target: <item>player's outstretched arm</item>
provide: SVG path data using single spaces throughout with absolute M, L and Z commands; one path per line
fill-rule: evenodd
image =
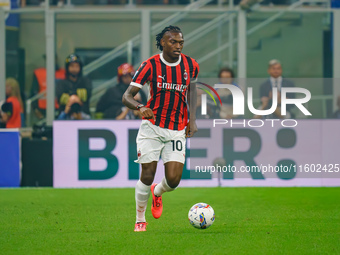
M 191 82 L 188 89 L 188 99 L 190 115 L 189 122 L 187 126 L 186 133 L 186 137 L 191 137 L 198 131 L 196 123 L 196 117 L 197 99 L 197 95 L 196 82 Z
M 139 92 L 140 88 L 135 86 L 130 85 L 125 92 L 122 98 L 122 101 L 124 105 L 133 110 L 139 110 L 142 116 L 146 118 L 147 119 L 151 119 L 155 120 L 155 117 L 151 109 L 144 106 L 134 99 L 134 96 Z

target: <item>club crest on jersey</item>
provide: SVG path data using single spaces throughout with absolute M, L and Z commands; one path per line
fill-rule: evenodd
M 183 76 L 186 81 L 188 77 L 188 75 L 187 73 L 186 70 L 183 70 L 186 71 L 184 72 Z

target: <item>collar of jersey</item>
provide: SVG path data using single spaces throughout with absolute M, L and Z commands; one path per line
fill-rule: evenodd
M 163 53 L 158 54 L 160 55 L 160 58 L 163 63 L 169 66 L 177 66 L 181 61 L 181 54 L 179 57 L 178 61 L 174 63 L 170 63 L 166 61 L 163 57 Z

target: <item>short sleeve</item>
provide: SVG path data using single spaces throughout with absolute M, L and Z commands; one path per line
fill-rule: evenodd
M 191 82 L 196 82 L 198 77 L 199 70 L 199 66 L 196 60 L 193 59 L 193 73 Z
M 149 61 L 146 61 L 141 64 L 141 65 L 134 75 L 134 76 L 131 83 L 129 84 L 140 88 L 142 88 L 144 84 L 148 81 L 150 81 L 151 73 L 151 65 Z

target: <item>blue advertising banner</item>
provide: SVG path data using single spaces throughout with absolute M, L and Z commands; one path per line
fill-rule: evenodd
M 0 129 L 0 187 L 20 187 L 20 145 L 19 141 L 20 135 L 18 130 L 9 131 L 5 129 L 2 132 Z

